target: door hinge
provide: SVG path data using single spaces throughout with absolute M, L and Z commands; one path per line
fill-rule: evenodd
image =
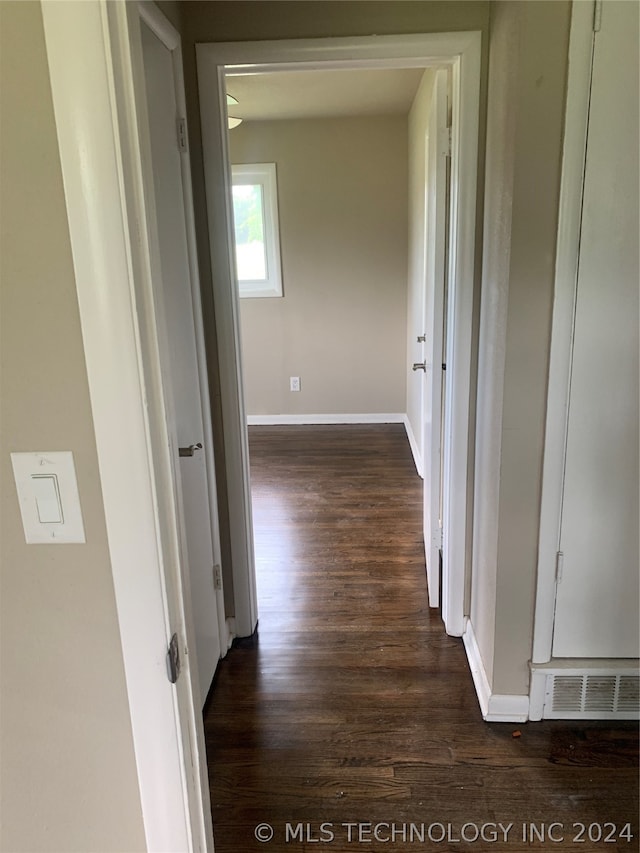
M 432 545 L 438 548 L 438 549 L 442 549 L 443 545 L 443 537 L 441 528 L 439 528 L 437 532 L 433 532 L 432 537 Z
M 180 657 L 178 637 L 177 633 L 174 633 L 171 638 L 168 648 L 167 655 L 167 672 L 169 680 L 172 684 L 176 683 L 179 677 L 181 669 L 181 662 Z
M 187 135 L 186 118 L 179 118 L 177 121 L 177 141 L 178 147 L 181 152 L 187 152 Z
M 218 590 L 222 589 L 222 574 L 220 565 L 216 564 L 213 568 L 214 588 Z
M 558 550 L 556 557 L 556 583 L 560 583 L 562 579 L 563 573 L 564 553 Z
M 595 0 L 594 6 L 593 27 L 593 31 L 596 32 L 600 31 L 601 27 L 602 11 L 602 0 Z
M 441 130 L 440 135 L 440 145 L 441 153 L 446 157 L 450 157 L 452 149 L 452 127 L 446 127 Z

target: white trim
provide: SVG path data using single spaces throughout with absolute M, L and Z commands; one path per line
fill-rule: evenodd
M 175 629 L 184 645 L 191 629 L 184 619 L 184 595 L 174 569 L 179 563 L 179 533 L 160 373 L 157 335 L 152 307 L 151 268 L 141 167 L 133 118 L 135 111 L 130 27 L 139 26 L 137 6 L 101 1 L 81 4 L 43 3 L 42 10 L 94 427 L 131 722 L 147 850 L 212 850 L 201 805 L 193 794 L 202 765 L 192 733 L 198 728 L 189 658 L 185 657 L 180 691 L 169 683 L 166 672 L 166 647 L 171 634 Z
M 231 647 L 235 638 L 237 636 L 236 632 L 235 619 L 234 617 L 228 617 L 225 622 L 225 626 L 226 638 L 224 648 L 228 651 Z
M 529 719 L 529 697 L 526 695 L 504 694 L 492 694 L 489 700 L 489 705 L 488 710 L 484 718 L 486 722 L 520 723 L 525 722 Z
M 530 681 L 529 706 L 529 717 L 532 722 L 542 720 L 544 711 L 547 673 L 543 670 L 532 667 Z
M 253 635 L 258 619 L 248 445 L 243 387 L 238 296 L 233 245 L 233 213 L 231 197 L 231 173 L 228 152 L 226 105 L 226 88 L 222 70 L 214 66 L 211 86 L 201 106 L 202 130 L 210 248 L 213 278 L 212 284 L 219 365 L 220 389 L 225 450 L 224 459 L 226 471 L 235 618 L 238 637 Z
M 406 415 L 397 413 L 388 414 L 382 413 L 367 413 L 363 414 L 292 414 L 270 415 L 247 415 L 247 425 L 296 425 L 351 424 L 366 424 L 405 423 Z
M 408 441 L 410 446 L 417 474 L 422 478 L 424 478 L 424 472 L 422 456 L 408 415 L 406 414 L 402 416 Z
M 202 67 L 210 72 L 212 65 L 225 66 L 227 75 L 292 70 L 292 65 L 310 70 L 320 67 L 345 68 L 398 68 L 426 67 L 450 62 L 453 58 L 464 54 L 480 42 L 480 33 L 476 31 L 438 33 L 280 40 L 257 42 L 233 42 L 197 45 L 198 63 L 206 56 Z
M 182 55 L 180 34 L 163 14 L 153 0 L 138 0 L 138 10 L 141 19 L 165 46 L 171 52 L 178 51 L 181 58 Z M 181 71 L 180 78 L 183 92 L 182 97 L 179 97 L 179 92 L 176 92 L 178 99 L 178 106 L 182 109 L 183 105 L 179 102 L 184 101 L 184 85 Z
M 593 2 L 573 3 L 570 41 L 568 82 L 559 213 L 548 393 L 543 469 L 533 650 L 532 660 L 537 663 L 545 663 L 551 659 L 556 590 L 556 556 L 559 549 L 573 331 L 582 207 L 582 201 L 593 44 Z
M 445 497 L 444 540 L 446 544 L 443 589 L 443 616 L 448 634 L 463 634 L 465 581 L 470 556 L 468 552 L 468 452 L 471 375 L 472 316 L 475 270 L 476 200 L 481 44 L 481 32 L 469 32 L 215 44 L 196 45 L 205 163 L 205 176 L 209 214 L 210 242 L 220 353 L 223 416 L 229 420 L 230 428 L 225 424 L 229 487 L 237 492 L 235 502 L 230 500 L 231 523 L 235 525 L 232 537 L 239 551 L 252 540 L 248 494 L 248 466 L 244 466 L 246 439 L 244 424 L 237 301 L 230 247 L 229 177 L 224 77 L 236 73 L 265 73 L 280 70 L 343 68 L 423 67 L 437 64 L 450 66 L 452 73 L 453 115 L 450 252 L 449 323 L 447 363 L 449 414 L 446 425 L 449 438 L 445 469 L 449 486 Z M 238 571 L 236 588 L 237 604 L 243 605 L 243 572 L 253 573 L 253 563 L 245 561 Z
M 451 202 L 449 245 L 448 318 L 446 363 L 447 403 L 445 414 L 445 440 L 443 520 L 442 616 L 448 635 L 462 636 L 465 626 L 464 602 L 467 576 L 470 569 L 471 556 L 467 541 L 472 519 L 468 517 L 468 495 L 473 486 L 470 474 L 468 449 L 470 429 L 471 361 L 475 259 L 477 148 L 479 113 L 480 57 L 481 38 L 476 38 L 460 56 L 459 62 L 452 66 L 452 147 L 450 196 Z
M 471 621 L 467 620 L 463 635 L 463 641 L 474 683 L 483 719 L 488 722 L 525 722 L 529 717 L 529 697 L 525 695 L 493 694 L 491 688 Z
M 462 637 L 470 669 L 483 718 L 485 718 L 487 713 L 491 694 L 491 688 L 471 621 L 467 619 Z

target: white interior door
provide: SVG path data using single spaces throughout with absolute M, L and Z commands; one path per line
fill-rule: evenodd
M 440 602 L 439 587 L 440 552 L 442 545 L 441 503 L 443 382 L 444 305 L 446 264 L 446 196 L 448 141 L 447 118 L 447 71 L 439 70 L 436 74 L 427 137 L 427 219 L 425 325 L 427 331 L 425 344 L 426 360 L 425 385 L 423 398 L 424 414 L 423 464 L 424 468 L 424 536 L 426 557 L 429 603 L 431 607 L 438 607 Z
M 212 448 L 203 398 L 207 400 L 201 373 L 202 357 L 199 353 L 198 298 L 193 292 L 183 178 L 182 148 L 180 141 L 186 131 L 179 127 L 180 113 L 177 106 L 175 72 L 171 50 L 141 21 L 141 31 L 162 283 L 158 301 L 166 333 L 163 345 L 163 384 L 167 385 L 171 436 L 178 486 L 178 500 L 182 517 L 183 555 L 187 566 L 195 635 L 201 702 L 206 699 L 221 652 L 220 613 L 224 616 L 220 573 L 216 578 L 216 568 L 220 562 L 219 534 L 214 496 Z M 191 455 L 179 455 L 179 450 L 197 446 Z
M 560 543 L 561 576 L 557 588 L 553 643 L 553 657 L 636 657 L 639 653 L 638 604 L 639 592 L 638 520 L 639 516 L 638 347 L 639 284 L 638 255 L 638 7 L 637 3 L 602 3 L 601 29 L 595 35 L 578 272 Z

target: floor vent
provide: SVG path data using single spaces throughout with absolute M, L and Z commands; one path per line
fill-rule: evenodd
M 544 714 L 544 718 L 637 719 L 640 715 L 640 679 L 639 675 L 615 674 L 573 674 L 569 675 L 549 674 L 547 680 Z

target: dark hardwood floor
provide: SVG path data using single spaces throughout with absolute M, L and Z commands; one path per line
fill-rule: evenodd
M 489 724 L 482 721 L 461 640 L 446 636 L 438 612 L 428 609 L 422 537 L 421 490 L 402 425 L 249 428 L 259 600 L 258 636 L 237 645 L 222 662 L 205 717 L 216 852 L 347 850 L 402 851 L 638 850 L 638 737 L 636 724 L 565 723 Z M 627 841 L 622 827 L 630 822 L 633 838 Z

